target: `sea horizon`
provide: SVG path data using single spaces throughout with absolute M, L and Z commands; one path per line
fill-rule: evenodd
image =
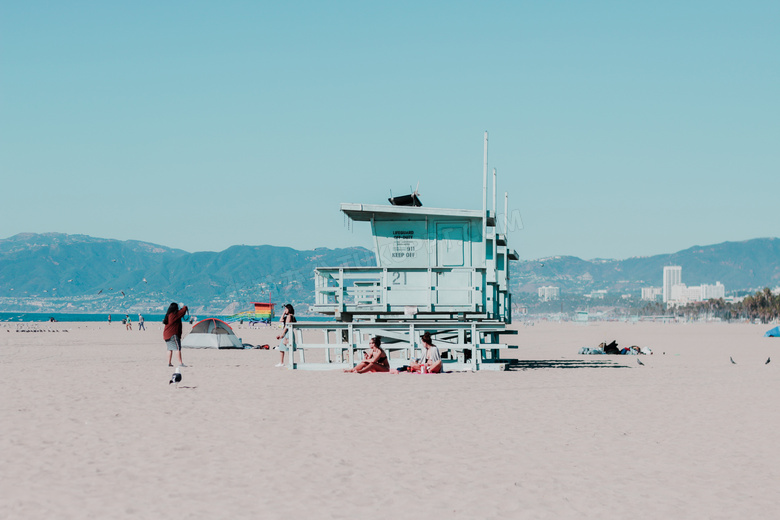
M 0 312 L 0 322 L 50 322 L 52 318 L 57 322 L 108 322 L 109 313 L 75 313 L 51 312 Z M 144 318 L 145 323 L 154 323 L 161 322 L 165 314 L 152 314 L 140 313 Z M 192 316 L 197 321 L 207 318 L 216 318 L 223 319 L 233 315 L 229 315 L 211 314 L 207 313 L 202 315 Z M 307 321 L 333 321 L 333 319 L 325 316 L 300 316 Z M 126 314 L 110 313 L 112 318 L 111 323 L 121 323 Z M 130 313 L 129 315 L 133 323 L 138 323 L 138 313 Z

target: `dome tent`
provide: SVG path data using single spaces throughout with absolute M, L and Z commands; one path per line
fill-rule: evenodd
M 193 348 L 217 348 L 222 349 L 229 348 L 244 349 L 241 341 L 235 334 L 230 326 L 223 321 L 215 318 L 207 318 L 195 324 L 189 334 L 182 339 L 182 347 Z

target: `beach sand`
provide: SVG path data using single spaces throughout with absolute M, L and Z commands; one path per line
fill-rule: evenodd
M 160 324 L 147 323 L 148 331 L 126 331 L 121 324 L 57 323 L 51 327 L 70 331 L 21 333 L 0 326 L 0 519 L 73 518 L 602 518 L 776 518 L 780 502 L 780 458 L 778 398 L 780 391 L 780 339 L 761 337 L 768 326 L 740 324 L 543 323 L 518 328 L 507 355 L 521 359 L 518 371 L 425 375 L 290 371 L 274 367 L 280 355 L 274 350 L 184 350 L 183 382 L 178 390 L 171 384 Z M 654 349 L 639 367 L 636 356 L 579 356 L 578 348 L 616 339 L 622 347 L 636 344 Z M 236 330 L 246 343 L 273 344 L 276 328 Z

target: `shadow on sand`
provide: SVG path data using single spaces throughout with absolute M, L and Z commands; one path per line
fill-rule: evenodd
M 566 369 L 589 368 L 629 368 L 629 367 L 611 360 L 512 360 L 506 367 L 507 371 L 523 370 L 561 368 Z

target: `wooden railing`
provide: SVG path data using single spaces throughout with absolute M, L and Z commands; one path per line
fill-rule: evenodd
M 315 303 L 313 310 L 324 313 L 351 312 L 403 312 L 412 307 L 417 312 L 483 312 L 486 307 L 486 277 L 484 268 L 457 267 L 406 268 L 357 267 L 317 268 L 315 272 Z

